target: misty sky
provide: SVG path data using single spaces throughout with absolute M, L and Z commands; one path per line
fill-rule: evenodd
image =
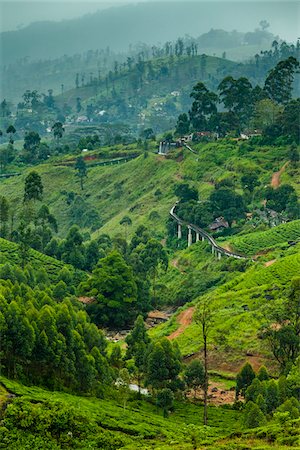
M 110 7 L 145 1 L 160 1 L 158 0 L 140 0 L 136 1 L 128 0 L 107 0 L 106 2 L 97 0 L 90 0 L 86 1 L 78 0 L 37 0 L 33 1 L 23 0 L 0 0 L 0 31 L 8 31 L 17 29 L 36 21 L 47 20 L 53 20 L 58 21 L 64 19 L 70 19 Z M 263 17 L 260 19 L 266 19 L 271 23 L 270 30 L 275 34 L 279 34 L 281 37 L 290 41 L 295 41 L 300 35 L 300 1 L 278 0 L 234 0 L 240 3 L 252 3 L 255 12 L 255 3 L 266 4 L 269 17 Z M 249 28 L 245 30 L 242 23 L 237 23 L 232 16 L 232 25 L 225 27 L 229 30 L 236 29 L 240 31 L 249 31 Z M 278 14 L 278 8 L 273 8 L 272 4 L 276 3 L 283 7 L 284 14 Z M 247 26 L 251 25 L 253 30 L 256 25 L 257 27 L 257 22 L 251 23 L 251 17 L 246 17 Z M 225 4 L 229 0 L 210 0 L 210 3 L 220 1 Z M 208 2 L 205 0 L 193 0 L 197 2 Z M 185 1 L 183 0 L 163 0 L 166 1 Z M 208 29 L 212 27 L 208 26 Z

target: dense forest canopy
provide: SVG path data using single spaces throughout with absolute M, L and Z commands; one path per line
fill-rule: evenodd
M 195 11 L 205 7 L 197 3 L 150 3 L 112 8 L 89 16 L 60 23 L 35 23 L 22 29 L 1 34 L 4 52 L 3 81 L 0 102 L 0 447 L 13 450 L 70 449 L 218 449 L 290 450 L 298 447 L 300 411 L 299 397 L 300 323 L 300 220 L 299 185 L 300 155 L 299 42 L 289 43 L 272 34 L 268 20 L 261 20 L 254 32 L 226 31 L 207 15 L 210 27 L 197 38 L 190 36 L 201 23 Z M 254 6 L 237 2 L 235 20 Z M 220 2 L 218 13 L 228 17 L 230 8 Z M 182 26 L 189 17 L 189 35 Z M 125 28 L 128 32 L 121 43 L 120 37 Z M 169 12 L 167 26 L 162 13 Z M 44 48 L 47 37 L 49 43 L 47 56 Z

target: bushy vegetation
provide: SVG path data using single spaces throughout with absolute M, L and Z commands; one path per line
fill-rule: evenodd
M 290 375 L 286 376 L 281 376 L 278 380 L 270 379 L 267 370 L 262 367 L 256 375 L 250 364 L 246 364 L 241 370 L 237 376 L 237 399 L 241 392 L 245 399 L 245 403 L 243 407 L 244 413 L 244 423 L 247 428 L 255 428 L 260 427 L 266 424 L 267 420 L 271 420 L 282 424 L 299 418 L 300 414 L 300 405 L 297 399 L 299 389 L 290 381 Z M 289 444 L 297 442 L 296 438 L 291 438 Z M 292 370 L 293 371 L 297 370 L 297 363 Z
M 288 48 L 285 57 L 278 62 L 274 55 L 274 68 L 264 75 L 264 87 L 255 86 L 241 74 L 223 77 L 228 63 L 200 56 L 200 69 L 204 79 L 209 66 L 224 79 L 211 81 L 208 86 L 198 80 L 191 92 L 192 101 L 188 113 L 182 113 L 183 105 L 169 99 L 165 108 L 174 114 L 180 109 L 176 131 L 158 138 L 169 142 L 183 133 L 193 132 L 192 151 L 177 144 L 165 158 L 157 154 L 156 127 L 146 121 L 138 136 L 133 136 L 129 127 L 123 125 L 108 138 L 109 128 L 103 127 L 100 135 L 93 124 L 67 134 L 52 92 L 42 98 L 37 91 L 27 91 L 18 110 L 32 109 L 36 115 L 52 114 L 52 142 L 43 142 L 36 127 L 28 130 L 20 147 L 14 146 L 18 130 L 10 123 L 4 131 L 10 142 L 1 153 L 2 170 L 20 169 L 19 176 L 1 181 L 0 214 L 1 253 L 0 264 L 0 365 L 4 387 L 0 392 L 0 447 L 11 448 L 156 448 L 160 449 L 177 448 L 245 448 L 243 439 L 265 439 L 271 433 L 274 445 L 296 444 L 294 428 L 299 416 L 297 365 L 299 361 L 299 219 L 296 176 L 299 168 L 297 125 L 289 127 L 298 113 L 298 100 L 292 100 L 292 84 L 299 64 Z M 117 116 L 125 106 L 118 93 L 120 85 L 126 86 L 128 99 L 160 83 L 170 90 L 167 80 L 179 61 L 189 70 L 188 60 L 198 61 L 196 46 L 177 40 L 175 47 L 176 65 L 163 55 L 156 55 L 155 66 L 139 57 L 136 62 L 127 60 L 128 68 L 118 66 L 105 82 L 114 84 L 109 104 Z M 187 247 L 187 229 L 182 225 L 181 239 L 175 222 L 168 215 L 177 198 L 176 212 L 184 221 L 194 223 L 213 233 L 220 245 L 229 246 L 249 256 L 264 252 L 262 259 L 215 258 L 207 241 Z M 237 368 L 253 357 L 265 362 L 268 367 L 255 372 L 248 362 L 236 376 L 236 403 L 218 408 L 210 406 L 210 377 L 213 373 L 224 381 L 220 368 L 224 367 L 232 389 Z M 149 331 L 144 321 L 149 311 L 158 308 L 172 318 Z M 255 126 L 262 129 L 262 135 L 240 143 L 239 133 Z M 91 104 L 85 106 L 89 121 L 98 109 Z M 124 112 L 131 118 L 141 110 L 133 101 L 131 111 Z M 82 111 L 81 99 L 76 97 L 77 115 Z M 107 106 L 99 92 L 93 100 Z M 91 86 L 100 86 L 103 80 L 91 80 Z M 186 365 L 182 355 L 194 358 Z M 176 73 L 171 76 L 175 86 L 179 79 Z M 1 108 L 9 118 L 7 103 Z M 81 88 L 76 77 L 76 96 Z M 108 343 L 101 326 L 113 342 Z M 139 72 L 136 79 L 130 77 L 135 70 Z M 103 149 L 99 146 L 109 143 L 114 145 Z M 53 394 L 33 386 L 48 388 Z M 18 397 L 9 397 L 9 390 Z
M 279 225 L 268 230 L 260 232 L 252 233 L 233 238 L 230 242 L 233 248 L 247 255 L 254 255 L 263 250 L 275 248 L 279 244 L 285 244 L 299 240 L 300 236 L 300 220 L 296 220 L 287 223 Z

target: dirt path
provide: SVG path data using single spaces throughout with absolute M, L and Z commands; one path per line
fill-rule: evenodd
M 169 335 L 167 339 L 172 340 L 176 338 L 181 334 L 183 333 L 187 326 L 191 324 L 194 311 L 195 311 L 195 307 L 191 307 L 179 313 L 177 320 L 180 325 L 178 329 Z
M 275 263 L 276 261 L 276 259 L 275 259 L 265 262 L 264 266 L 267 267 L 268 267 Z
M 285 170 L 289 162 L 286 162 L 280 170 L 276 172 L 272 175 L 271 186 L 275 189 L 279 187 L 280 185 L 280 178 L 282 174 Z

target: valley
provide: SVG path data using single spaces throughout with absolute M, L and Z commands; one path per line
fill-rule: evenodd
M 65 449 L 140 450 L 291 450 L 299 447 L 300 393 L 299 367 L 300 361 L 300 156 L 299 42 L 287 42 L 274 34 L 265 18 L 253 32 L 228 31 L 218 28 L 179 37 L 185 26 L 156 30 L 162 41 L 155 44 L 152 20 L 162 21 L 155 11 L 171 11 L 168 23 L 181 11 L 183 19 L 188 12 L 184 4 L 149 4 L 117 6 L 70 21 L 37 23 L 0 35 L 4 44 L 0 112 L 0 449 L 60 450 Z M 133 21 L 136 13 L 141 14 L 133 29 L 121 40 L 121 30 Z M 32 37 L 44 44 L 49 37 L 48 55 Z M 190 7 L 190 28 L 196 27 L 196 16 L 192 18 Z M 130 36 L 144 36 L 144 40 L 130 42 Z M 249 7 L 236 5 L 236 15 Z

